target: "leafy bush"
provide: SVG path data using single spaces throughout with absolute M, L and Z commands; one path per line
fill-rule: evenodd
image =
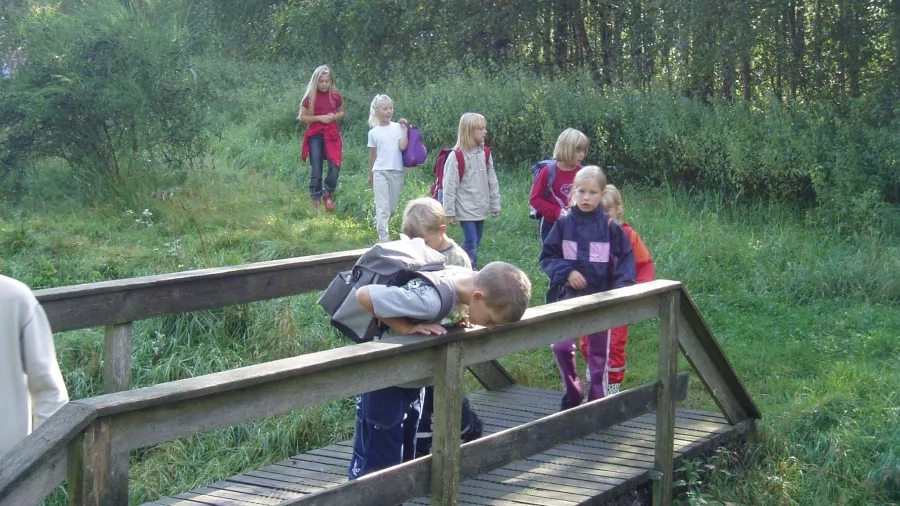
M 108 0 L 87 4 L 66 15 L 52 9 L 34 10 L 19 26 L 27 61 L 13 77 L 0 83 L 0 166 L 13 170 L 45 157 L 59 157 L 68 162 L 79 180 L 90 185 L 119 182 L 137 174 L 144 175 L 158 168 L 165 168 L 167 173 L 181 174 L 204 153 L 206 87 L 190 66 L 176 23 L 173 30 L 170 18 L 172 14 L 166 2 L 147 2 L 142 10 L 132 10 L 115 1 Z

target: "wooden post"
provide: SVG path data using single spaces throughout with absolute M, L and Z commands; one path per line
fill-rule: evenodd
M 131 322 L 118 325 L 109 325 L 105 327 L 105 343 L 103 373 L 104 393 L 113 393 L 131 389 L 131 367 L 133 343 L 132 326 Z
M 132 385 L 131 368 L 133 345 L 133 332 L 132 321 L 117 325 L 106 325 L 105 330 L 105 340 L 103 372 L 104 393 L 112 393 L 130 390 Z M 126 504 L 128 495 L 129 455 L 128 450 L 116 451 L 111 448 L 109 486 L 113 488 L 116 497 L 124 497 L 122 504 Z
M 127 487 L 124 493 L 110 482 L 113 469 L 110 426 L 107 419 L 100 418 L 94 421 L 70 442 L 68 450 L 68 502 L 70 506 L 101 506 L 128 503 Z
M 674 458 L 674 433 L 677 387 L 677 348 L 680 292 L 674 291 L 662 295 L 660 301 L 659 353 L 658 364 L 659 386 L 658 390 L 656 420 L 656 435 L 654 469 L 650 471 L 653 482 L 652 506 L 672 506 L 672 493 Z
M 435 371 L 434 400 L 434 416 L 432 451 L 431 488 L 431 506 L 456 506 L 458 502 L 458 490 L 460 478 L 460 443 L 462 388 L 461 382 L 462 366 L 461 343 L 456 342 L 447 345 L 438 351 L 438 358 Z

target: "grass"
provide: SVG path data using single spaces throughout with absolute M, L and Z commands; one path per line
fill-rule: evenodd
M 894 237 L 845 237 L 812 225 L 800 211 L 761 204 L 731 207 L 713 195 L 639 187 L 610 175 L 626 197 L 626 216 L 654 255 L 658 277 L 683 281 L 764 415 L 757 440 L 738 456 L 722 450 L 679 501 L 694 504 L 897 504 L 900 500 L 900 341 L 896 338 L 900 323 L 900 243 Z M 299 182 L 309 176 L 306 163 L 297 174 L 298 136 L 242 112 L 241 120 L 224 127 L 207 162 L 179 182 L 156 185 L 150 178 L 133 191 L 105 201 L 82 198 L 66 181 L 67 168 L 49 160 L 29 183 L 28 197 L 0 202 L 0 271 L 38 288 L 259 261 L 362 247 L 374 240 L 372 194 L 366 183 L 365 128 L 348 125 L 337 213 L 314 212 Z M 346 345 L 315 307 L 315 294 L 135 322 L 134 384 L 144 386 Z M 343 400 L 135 451 L 131 468 L 131 502 L 136 503 L 198 487 L 352 435 L 352 401 Z M 532 305 L 540 304 L 547 283 L 536 261 L 539 250 L 536 224 L 527 218 L 527 194 L 530 178 L 526 167 L 502 167 L 503 215 L 487 222 L 480 260 L 506 260 L 522 267 L 535 283 Z M 58 333 L 57 350 L 72 398 L 101 394 L 102 329 Z M 656 364 L 656 322 L 648 321 L 632 326 L 626 387 L 653 380 Z M 548 348 L 503 358 L 502 362 L 522 384 L 559 389 L 555 363 Z M 429 168 L 411 169 L 401 202 L 428 193 Z M 293 109 L 294 86 L 271 87 L 266 112 Z M 694 377 L 686 406 L 716 409 Z M 265 94 L 250 90 L 244 102 L 267 101 Z M 61 493 L 47 502 L 61 504 Z M 458 226 L 450 234 L 461 241 Z M 478 388 L 469 377 L 466 388 Z

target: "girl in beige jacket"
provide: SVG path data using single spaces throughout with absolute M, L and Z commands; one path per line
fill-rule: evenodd
M 459 121 L 458 138 L 453 150 L 458 150 L 463 154 L 464 168 L 461 178 L 456 156 L 448 156 L 444 165 L 443 184 L 443 202 L 446 220 L 453 226 L 458 222 L 462 228 L 464 236 L 462 247 L 469 256 L 474 269 L 478 269 L 477 254 L 483 234 L 484 221 L 489 213 L 494 219 L 500 216 L 500 191 L 492 156 L 485 156 L 487 148 L 484 144 L 487 131 L 485 117 L 476 113 L 464 113 Z

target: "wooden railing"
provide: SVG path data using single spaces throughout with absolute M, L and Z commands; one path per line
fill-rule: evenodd
M 758 417 L 759 413 L 686 292 L 678 282 L 662 280 L 529 309 L 521 322 L 490 329 L 459 330 L 442 337 L 403 336 L 266 363 L 168 383 L 70 402 L 0 462 L 0 504 L 36 504 L 67 476 L 70 505 L 127 504 L 127 484 L 117 463 L 130 450 L 262 418 L 434 375 L 436 403 L 433 454 L 285 504 L 393 504 L 430 493 L 434 505 L 455 504 L 459 483 L 463 479 L 653 410 L 657 411 L 654 501 L 666 505 L 671 499 L 675 399 L 678 395 L 676 376 L 677 352 L 679 345 L 731 424 Z M 651 318 L 660 318 L 659 378 L 650 384 L 459 446 L 459 406 L 463 367 L 536 348 L 576 336 Z M 121 309 L 107 320 L 111 325 L 129 320 L 137 312 Z M 257 299 L 237 297 L 239 302 L 272 298 L 257 294 Z M 127 299 L 117 307 L 128 307 Z

